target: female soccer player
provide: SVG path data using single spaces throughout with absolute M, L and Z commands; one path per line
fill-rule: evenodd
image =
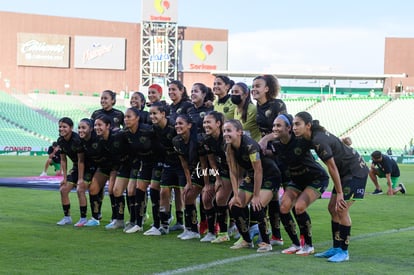
M 236 105 L 234 115 L 234 119 L 239 120 L 242 124 L 245 133 L 258 142 L 261 138 L 261 134 L 259 130 L 258 125 L 256 121 L 257 113 L 257 108 L 255 104 L 251 101 L 250 90 L 246 84 L 242 82 L 239 82 L 233 85 L 231 95 L 231 99 L 232 103 Z
M 114 152 L 119 151 L 120 144 L 116 142 L 111 128 L 111 119 L 104 115 L 100 115 L 95 119 L 94 126 L 94 130 L 99 138 L 98 142 L 91 147 L 90 155 L 93 155 L 97 170 L 94 174 L 89 189 L 90 202 L 92 213 L 92 217 L 84 226 L 90 227 L 100 225 L 99 219 L 100 219 L 102 200 L 100 194 L 108 180 L 115 182 L 117 167 L 118 169 L 119 161 L 114 153 Z M 116 215 L 115 206 L 115 200 L 112 209 L 112 216 L 111 220 L 114 220 Z
M 216 215 L 216 220 L 219 226 L 220 230 L 216 238 L 211 241 L 213 243 L 222 243 L 230 240 L 228 232 L 228 224 L 227 220 L 228 216 L 228 204 L 232 191 L 232 187 L 230 182 L 229 169 L 226 159 L 226 155 L 223 147 L 224 145 L 224 141 L 222 127 L 224 123 L 224 116 L 222 113 L 215 111 L 211 111 L 204 117 L 203 126 L 206 135 L 202 141 L 203 146 L 206 151 L 209 163 L 209 166 L 214 174 L 215 178 L 214 190 L 215 194 L 214 199 L 214 204 Z
M 80 120 L 78 124 L 78 134 L 80 138 L 82 147 L 84 152 L 84 162 L 85 166 L 84 173 L 84 181 L 77 184 L 77 193 L 79 201 L 80 209 L 80 220 L 73 226 L 78 227 L 83 227 L 87 222 L 87 204 L 86 191 L 88 191 L 93 176 L 96 170 L 96 166 L 94 161 L 94 157 L 91 153 L 91 148 L 98 142 L 98 138 L 93 130 L 93 125 L 92 120 L 85 118 Z
M 234 196 L 230 201 L 229 205 L 234 217 L 239 231 L 244 240 L 230 248 L 234 249 L 254 247 L 248 231 L 249 225 L 249 218 L 245 211 L 245 207 L 250 203 L 252 210 L 252 217 L 257 220 L 259 229 L 262 239 L 257 252 L 267 252 L 272 250 L 272 246 L 268 235 L 264 209 L 272 199 L 275 186 L 280 185 L 280 172 L 275 162 L 271 159 L 263 156 L 262 152 L 258 143 L 243 133 L 243 129 L 239 120 L 229 120 L 224 123 L 223 132 L 226 145 L 226 152 L 227 160 L 230 170 L 230 177 Z
M 231 101 L 229 93 L 235 82 L 228 77 L 223 75 L 219 75 L 215 77 L 213 88 L 214 93 L 217 97 L 214 102 L 214 110 L 223 113 L 226 119 L 233 119 L 234 115 L 235 105 Z
M 185 176 L 177 153 L 172 143 L 172 139 L 177 135 L 175 127 L 167 117 L 165 105 L 158 102 L 151 105 L 150 110 L 150 117 L 153 124 L 154 131 L 160 143 L 160 151 L 163 164 L 163 171 L 162 169 L 160 188 L 161 186 L 159 212 L 160 220 L 155 221 L 152 227 L 143 234 L 146 235 L 151 235 L 156 236 L 169 233 L 170 205 L 171 191 L 174 186 L 178 189 L 185 187 L 186 181 Z
M 311 142 L 311 148 L 315 150 L 320 159 L 326 164 L 331 178 L 334 184 L 334 188 L 329 202 L 328 209 L 332 219 L 331 223 L 333 243 L 333 247 L 321 253 L 318 253 L 314 256 L 327 258 L 331 262 L 341 262 L 349 260 L 348 246 L 350 241 L 351 221 L 349 210 L 355 200 L 363 199 L 369 170 L 365 162 L 355 150 L 347 146 L 338 138 L 330 133 L 323 127 L 319 125 L 319 121 L 313 120 L 311 115 L 307 112 L 299 112 L 295 117 L 293 123 L 293 130 L 296 136 L 302 138 Z
M 104 90 L 101 94 L 100 103 L 102 108 L 97 110 L 92 113 L 91 118 L 94 122 L 97 117 L 103 115 L 107 116 L 110 120 L 110 126 L 111 130 L 115 132 L 119 130 L 123 127 L 124 121 L 124 116 L 123 112 L 119 110 L 114 108 L 116 101 L 116 93 L 110 90 Z M 114 208 L 115 204 L 115 200 L 113 194 L 113 188 L 115 181 L 115 177 L 111 177 L 108 183 L 108 193 L 110 198 L 112 209 L 112 218 L 111 220 L 115 219 L 116 212 Z M 100 200 L 103 201 L 104 197 L 104 189 L 100 190 Z M 101 209 L 99 209 L 99 217 L 101 217 Z
M 280 85 L 277 79 L 271 75 L 262 75 L 254 78 L 251 92 L 252 96 L 257 102 L 257 124 L 263 138 L 258 142 L 264 152 L 267 150 L 268 140 L 273 138 L 272 132 L 273 124 L 274 119 L 280 114 L 287 113 L 286 106 L 282 100 L 277 98 L 280 91 Z M 269 204 L 268 210 L 270 222 L 272 229 L 272 238 L 271 240 L 272 244 L 283 245 L 283 241 L 280 230 L 280 211 L 278 187 L 277 187 L 272 200 Z M 276 160 L 277 164 L 279 164 L 276 158 Z
M 281 214 L 281 219 L 286 231 L 293 243 L 289 248 L 282 250 L 283 254 L 294 254 L 307 256 L 314 253 L 312 241 L 311 220 L 309 215 L 306 211 L 310 204 L 317 200 L 325 190 L 329 182 L 329 178 L 326 172 L 318 162 L 316 162 L 309 150 L 309 142 L 302 139 L 296 138 L 292 130 L 293 118 L 289 115 L 285 114 L 281 114 L 274 120 L 273 129 L 275 140 L 270 143 L 272 151 L 284 165 L 281 167 L 286 167 L 290 176 L 290 180 L 285 187 L 285 191 L 282 197 L 280 210 Z M 295 212 L 295 217 L 299 226 L 301 235 L 304 236 L 304 245 L 301 247 L 296 231 L 296 227 L 291 215 L 289 214 L 293 208 Z
M 69 194 L 70 192 L 76 184 L 83 184 L 85 167 L 84 162 L 84 154 L 79 135 L 73 131 L 73 120 L 67 117 L 64 117 L 59 120 L 59 137 L 57 141 L 58 145 L 61 149 L 61 167 L 63 175 L 63 179 L 60 184 L 60 188 L 61 200 L 64 216 L 56 225 L 65 225 L 72 224 L 72 219 L 70 213 L 70 201 Z M 68 172 L 67 161 L 67 157 L 72 161 L 73 167 Z

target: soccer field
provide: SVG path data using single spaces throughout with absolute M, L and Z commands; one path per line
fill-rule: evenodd
M 110 274 L 275 274 L 412 274 L 414 255 L 412 248 L 414 241 L 414 221 L 412 212 L 414 200 L 414 185 L 410 181 L 414 175 L 414 166 L 400 165 L 402 173 L 401 179 L 407 187 L 407 194 L 390 197 L 386 195 L 367 195 L 363 201 L 355 203 L 350 210 L 353 223 L 350 247 L 350 261 L 338 264 L 330 263 L 312 256 L 304 257 L 293 255 L 284 255 L 279 252 L 290 245 L 287 234 L 281 229 L 286 244 L 282 247 L 274 246 L 271 253 L 259 254 L 254 250 L 229 250 L 232 242 L 220 244 L 201 243 L 197 240 L 182 241 L 175 237 L 179 232 L 157 237 L 144 236 L 140 233 L 134 234 L 126 234 L 121 231 L 106 231 L 103 225 L 96 228 L 75 228 L 71 226 L 59 227 L 55 225 L 62 215 L 59 192 L 49 191 L 0 187 L 1 198 L 0 205 L 0 274 Z M 329 214 L 326 209 L 328 200 L 320 199 L 310 206 L 309 211 L 312 219 L 314 244 L 317 253 L 331 246 Z M 28 167 L 34 171 L 31 175 L 37 175 L 44 159 L 40 158 L 31 165 L 26 165 L 24 156 L 19 162 L 19 166 L 8 167 L 9 172 L 15 174 L 19 167 L 24 170 Z M 71 193 L 72 217 L 76 220 L 79 215 L 76 193 Z M 14 163 L 10 157 L 0 157 L 2 178 L 6 176 L 3 168 L 5 164 Z M 109 199 L 105 198 L 103 215 L 108 219 L 110 211 Z M 366 191 L 371 192 L 374 188 L 372 183 L 368 182 Z M 145 229 L 150 228 L 151 220 L 145 223 Z M 383 189 L 386 183 L 382 182 Z

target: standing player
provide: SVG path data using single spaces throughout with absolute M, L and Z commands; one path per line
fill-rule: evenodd
M 262 150 L 266 152 L 269 139 L 273 138 L 272 130 L 273 126 L 273 122 L 278 115 L 285 113 L 287 113 L 286 104 L 280 99 L 276 99 L 280 91 L 280 85 L 277 79 L 271 75 L 262 75 L 254 78 L 251 92 L 252 96 L 257 102 L 257 124 L 263 138 L 258 142 Z M 279 192 L 279 187 L 277 187 L 275 191 L 274 196 L 268 207 L 268 211 L 272 232 L 271 243 L 275 245 L 283 245 L 283 241 L 280 230 L 280 217 Z M 280 165 L 277 160 L 276 158 L 277 165 Z
M 293 123 L 293 131 L 297 137 L 302 138 L 311 142 L 311 148 L 315 150 L 320 159 L 326 164 L 329 174 L 334 184 L 334 188 L 328 206 L 331 217 L 331 223 L 333 243 L 333 247 L 324 252 L 315 254 L 316 257 L 325 257 L 331 262 L 341 262 L 349 260 L 348 246 L 350 241 L 351 221 L 349 210 L 355 200 L 363 199 L 369 170 L 361 156 L 353 149 L 347 146 L 337 137 L 328 132 L 325 128 L 319 125 L 319 121 L 313 120 L 311 115 L 307 112 L 299 112 L 295 117 Z
M 59 120 L 59 137 L 57 141 L 58 146 L 61 148 L 61 166 L 63 175 L 63 179 L 60 184 L 60 188 L 61 200 L 64 216 L 56 225 L 67 225 L 72 224 L 72 219 L 70 213 L 70 201 L 69 194 L 70 192 L 76 184 L 83 184 L 85 164 L 84 163 L 84 154 L 79 135 L 73 131 L 73 120 L 67 117 L 64 117 Z M 68 172 L 67 161 L 67 157 L 72 161 L 73 167 Z

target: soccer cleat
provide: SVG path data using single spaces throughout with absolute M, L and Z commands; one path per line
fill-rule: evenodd
M 64 225 L 68 225 L 72 224 L 72 220 L 70 216 L 64 216 L 61 220 L 57 222 L 57 225 L 64 226 Z
M 374 192 L 373 192 L 370 194 L 377 195 L 383 194 L 383 191 L 381 190 L 375 189 Z
M 208 224 L 207 220 L 204 220 L 200 222 L 199 225 L 199 230 L 200 234 L 206 234 L 208 231 Z
M 401 188 L 400 192 L 403 194 L 406 194 L 406 188 L 404 184 L 402 183 L 400 183 L 399 186 Z
M 40 177 L 47 176 L 47 173 L 43 171 L 40 175 Z
M 190 231 L 186 231 L 186 234 L 179 239 L 184 240 L 197 239 L 195 238 L 199 239 L 200 238 L 200 234 L 196 232 Z
M 257 252 L 259 253 L 263 253 L 272 251 L 272 245 L 264 242 L 262 242 L 258 244 L 258 247 Z
M 348 250 L 344 250 L 340 249 L 340 251 L 328 259 L 329 262 L 341 262 L 348 261 L 349 259 L 349 255 Z
M 254 246 L 252 242 L 249 242 L 251 243 L 245 241 L 245 240 L 241 238 L 243 240 L 239 242 L 236 242 L 232 247 L 231 245 L 230 249 L 236 249 L 249 248 L 253 248 Z
M 208 232 L 200 241 L 201 242 L 211 242 L 216 239 L 216 236 L 212 233 Z
M 127 222 L 124 229 L 122 230 L 125 232 L 135 226 L 135 223 L 131 222 Z
M 161 226 L 158 230 L 160 231 L 161 235 L 165 235 L 169 234 L 169 230 L 168 226 L 166 227 Z
M 307 256 L 314 253 L 314 247 L 312 246 L 308 246 L 310 245 L 305 244 L 305 246 L 304 246 L 299 250 L 295 253 L 296 255 Z
M 230 237 L 229 237 L 228 233 L 224 232 L 220 233 L 219 232 L 217 236 L 213 241 L 212 239 L 211 243 L 220 243 L 230 241 Z
M 86 224 L 83 225 L 86 227 L 91 227 L 98 226 L 100 225 L 100 221 L 95 219 L 95 218 L 92 217 L 92 218 L 88 220 Z
M 315 257 L 322 258 L 329 258 L 333 256 L 337 253 L 340 252 L 341 248 L 338 247 L 334 248 L 336 247 L 331 247 L 331 248 L 323 252 L 317 253 L 316 252 Z
M 158 236 L 162 235 L 160 231 L 160 230 L 153 226 L 151 228 L 143 233 L 143 235 L 148 236 Z
M 80 218 L 80 220 L 76 223 L 73 225 L 76 227 L 82 227 L 87 223 L 87 219 L 85 218 Z
M 176 236 L 178 237 L 176 238 L 181 238 L 182 237 L 186 234 L 187 230 L 188 229 L 184 228 L 184 231 Z
M 285 249 L 280 252 L 283 254 L 294 254 L 301 249 L 301 246 L 298 246 L 294 244 L 293 243 L 290 247 Z
M 177 222 L 177 223 L 169 228 L 169 231 L 177 231 L 184 230 L 184 225 L 181 225 L 183 224 Z
M 278 238 L 272 235 L 272 238 L 270 240 L 270 244 L 272 245 L 283 246 L 284 242 L 282 238 Z
M 138 225 L 133 225 L 132 227 L 124 231 L 124 232 L 128 234 L 133 233 L 140 232 L 138 231 L 142 232 L 143 230 L 143 228 Z
M 105 226 L 105 229 L 109 229 L 108 230 L 124 228 L 124 221 L 122 220 L 115 220 L 117 219 L 113 220 L 112 222 Z

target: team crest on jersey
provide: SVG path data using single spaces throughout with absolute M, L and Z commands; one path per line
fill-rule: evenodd
M 302 149 L 300 147 L 296 147 L 294 150 L 295 155 L 301 155 L 302 153 Z
M 113 117 L 113 121 L 116 123 L 120 122 L 119 121 L 119 119 L 115 117 L 114 119 Z
M 224 107 L 223 110 L 224 114 L 225 113 L 229 112 L 229 107 Z
M 139 139 L 140 143 L 145 143 L 147 139 L 146 137 L 140 137 Z
M 97 149 L 98 147 L 98 143 L 96 142 L 95 141 L 92 145 L 93 150 L 94 149 Z
M 177 114 L 181 114 L 182 110 L 182 108 L 178 108 L 176 112 Z
M 120 146 L 120 142 L 118 141 L 114 142 L 113 144 L 115 148 L 119 148 Z
M 268 119 L 272 114 L 272 111 L 271 110 L 267 110 L 266 112 L 265 110 L 265 115 Z
M 252 182 L 251 178 L 248 176 L 247 175 L 244 179 L 244 181 L 248 184 Z
M 200 118 L 204 118 L 206 114 L 205 112 L 202 112 L 199 114 Z

